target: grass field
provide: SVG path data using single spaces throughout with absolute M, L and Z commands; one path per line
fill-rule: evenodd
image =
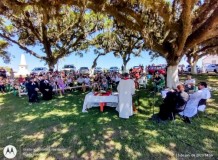
M 80 92 L 73 92 L 64 97 L 57 97 L 50 101 L 42 101 L 38 104 L 30 105 L 27 101 L 27 97 L 15 97 L 11 94 L 0 95 L 0 159 L 4 159 L 2 151 L 5 146 L 10 144 L 15 146 L 18 151 L 17 159 L 40 159 L 38 160 L 50 159 L 120 159 L 124 160 L 131 159 L 218 159 L 218 81 L 218 76 L 196 76 L 197 81 L 205 81 L 211 86 L 217 90 L 212 92 L 212 99 L 209 100 L 206 112 L 201 114 L 197 117 L 193 118 L 191 124 L 186 124 L 178 117 L 174 123 L 170 121 L 166 123 L 157 123 L 148 119 L 152 116 L 151 103 L 153 99 L 146 90 L 139 90 L 140 100 L 139 113 L 127 120 L 120 119 L 117 112 L 112 108 L 107 107 L 102 114 L 97 107 L 90 109 L 88 113 L 82 113 L 82 106 L 85 94 Z M 158 106 L 161 102 L 161 98 L 155 98 L 155 113 L 158 113 Z

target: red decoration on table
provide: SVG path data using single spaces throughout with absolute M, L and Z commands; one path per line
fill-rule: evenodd
M 107 91 L 106 93 L 102 93 L 96 92 L 93 94 L 96 96 L 110 96 L 111 95 L 111 91 Z

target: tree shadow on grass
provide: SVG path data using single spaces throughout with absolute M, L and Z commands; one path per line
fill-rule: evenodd
M 195 118 L 190 126 L 177 119 L 175 124 L 171 122 L 164 124 L 160 124 L 147 120 L 152 114 L 149 102 L 149 97 L 144 91 L 140 93 L 141 100 L 140 112 L 127 120 L 120 119 L 114 108 L 106 107 L 104 112 L 100 112 L 98 107 L 90 109 L 88 113 L 81 113 L 84 95 L 74 95 L 70 94 L 65 97 L 53 99 L 52 101 L 45 101 L 29 106 L 27 99 L 23 99 L 6 95 L 3 99 L 3 105 L 0 106 L 1 110 L 0 116 L 1 122 L 1 137 L 0 142 L 1 146 L 5 146 L 9 144 L 14 144 L 19 148 L 44 148 L 48 147 L 55 148 L 60 148 L 61 151 L 57 151 L 51 150 L 35 152 L 32 156 L 37 159 L 40 157 L 49 158 L 54 157 L 57 159 L 146 159 L 179 159 L 181 155 L 191 156 L 191 154 L 200 154 L 208 153 L 213 154 L 214 158 L 217 154 L 218 147 L 216 141 L 218 138 L 216 129 L 213 129 L 215 122 L 205 118 Z M 218 117 L 217 113 L 209 113 L 213 116 Z M 155 113 L 159 109 L 155 107 Z M 0 155 L 1 159 L 4 156 Z

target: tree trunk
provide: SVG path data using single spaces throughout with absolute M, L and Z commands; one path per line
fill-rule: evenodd
M 126 69 L 127 65 L 127 62 L 126 62 L 124 63 L 123 64 L 123 73 L 126 73 L 127 71 L 127 67 Z
M 169 65 L 167 69 L 167 86 L 168 88 L 172 88 L 176 89 L 177 86 L 179 82 L 178 71 L 178 65 Z
M 94 67 L 93 69 L 91 66 L 90 73 L 91 76 L 94 75 Z
M 48 62 L 49 71 L 54 71 L 55 67 L 55 63 L 52 62 Z
M 190 65 L 191 67 L 191 74 L 195 74 L 196 76 L 197 72 L 197 68 L 196 65 L 197 67 L 197 62 L 195 62 Z
M 121 72 L 126 73 L 127 71 L 127 63 L 128 63 L 130 59 L 130 55 L 127 59 L 123 58 L 123 71 Z
M 98 54 L 98 55 L 94 60 L 90 70 L 90 74 L 93 75 L 94 74 L 94 70 L 97 66 L 97 61 L 99 57 L 105 55 L 103 54 Z

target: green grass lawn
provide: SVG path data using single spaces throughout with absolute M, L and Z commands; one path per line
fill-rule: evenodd
M 22 154 L 27 159 L 37 159 L 41 160 L 46 159 L 120 159 L 124 160 L 131 159 L 197 159 L 218 159 L 218 79 L 217 76 L 198 76 L 197 81 L 205 81 L 211 86 L 217 88 L 217 91 L 212 91 L 212 97 L 209 101 L 206 112 L 192 119 L 192 124 L 186 124 L 178 117 L 174 123 L 170 121 L 166 123 L 159 123 L 149 120 L 152 114 L 151 105 L 152 98 L 147 91 L 143 90 L 139 91 L 141 103 L 139 109 L 139 113 L 127 120 L 120 119 L 117 112 L 112 108 L 107 107 L 102 114 L 97 107 L 90 109 L 88 113 L 82 113 L 82 107 L 85 94 L 78 92 L 71 93 L 64 97 L 57 97 L 50 101 L 42 101 L 38 104 L 30 105 L 27 101 L 27 97 L 15 97 L 11 94 L 0 95 L 0 159 L 4 159 L 2 151 L 5 146 L 10 144 L 15 146 L 18 150 L 18 155 L 17 159 L 22 159 Z M 161 102 L 161 99 L 156 99 L 155 113 L 158 113 L 158 106 Z

